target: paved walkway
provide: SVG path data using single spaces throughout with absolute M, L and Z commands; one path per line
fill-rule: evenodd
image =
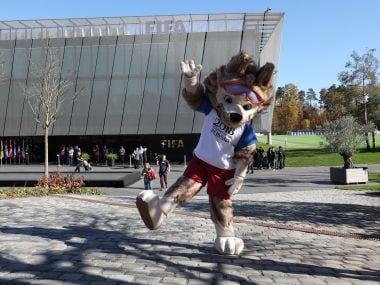
M 298 168 L 288 168 L 281 171 L 261 170 L 249 175 L 243 190 L 234 199 L 237 235 L 245 240 L 246 249 L 240 257 L 219 256 L 213 248 L 214 229 L 208 213 L 207 195 L 203 190 L 192 201 L 171 215 L 166 225 L 156 231 L 150 231 L 144 227 L 134 206 L 134 196 L 142 189 L 142 180 L 126 188 L 119 189 L 103 188 L 110 196 L 56 196 L 0 200 L 0 284 L 317 284 L 379 284 L 380 276 L 380 197 L 360 192 L 334 190 L 328 179 L 328 168 Z M 181 173 L 182 167 L 175 167 L 169 181 L 174 181 Z

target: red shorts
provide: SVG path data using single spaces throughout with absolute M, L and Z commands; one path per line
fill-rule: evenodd
M 201 160 L 197 157 L 194 154 L 183 175 L 205 186 L 207 182 L 207 191 L 208 195 L 226 200 L 230 200 L 230 196 L 228 190 L 230 186 L 225 185 L 225 181 L 234 177 L 235 169 L 226 170 L 218 168 L 207 163 Z

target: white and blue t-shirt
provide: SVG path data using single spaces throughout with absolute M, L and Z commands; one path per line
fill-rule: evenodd
M 193 153 L 200 159 L 216 167 L 223 169 L 234 169 L 236 165 L 233 160 L 234 153 L 235 149 L 240 149 L 256 143 L 256 135 L 254 130 L 250 124 L 246 123 L 242 126 L 238 128 L 232 128 L 225 125 L 221 120 L 212 106 L 208 98 L 206 96 L 202 103 L 198 108 L 197 111 L 204 113 L 206 115 L 204 121 L 199 141 Z

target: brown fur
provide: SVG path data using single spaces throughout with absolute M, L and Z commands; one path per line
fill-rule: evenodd
M 209 202 L 211 218 L 214 223 L 215 223 L 219 222 L 222 226 L 227 227 L 231 225 L 233 221 L 233 213 L 232 200 L 225 200 L 215 197 L 209 196 Z
M 252 162 L 253 158 L 253 153 L 254 153 L 256 149 L 256 145 L 251 145 L 247 147 L 242 149 L 240 149 L 235 151 L 234 159 L 239 160 L 243 160 L 246 165 L 248 165 Z
M 182 91 L 183 98 L 184 98 L 186 102 L 192 110 L 196 110 L 199 107 L 203 100 L 205 94 L 204 89 L 202 85 L 198 85 L 197 91 L 194 93 L 188 93 L 184 87 Z
M 165 196 L 169 196 L 173 198 L 175 202 L 176 202 L 180 205 L 181 205 L 187 202 L 197 194 L 201 189 L 202 185 L 184 176 L 182 176 L 177 179 L 177 181 L 166 191 Z

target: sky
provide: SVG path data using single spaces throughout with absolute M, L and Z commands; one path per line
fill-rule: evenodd
M 376 0 L 229 0 L 195 0 L 191 1 L 171 0 L 141 0 L 137 1 L 121 0 L 71 0 L 59 1 L 37 0 L 19 0 L 7 1 L 3 0 L 0 7 L 0 21 L 9 20 L 49 19 L 95 17 L 134 16 L 155 15 L 223 13 L 263 13 L 268 7 L 274 12 L 284 13 L 284 20 L 276 85 L 279 87 L 289 83 L 295 84 L 299 90 L 307 91 L 310 87 L 318 94 L 320 89 L 329 87 L 333 84 L 339 84 L 338 74 L 345 69 L 345 63 L 351 59 L 350 55 L 355 51 L 361 55 L 365 53 L 367 49 L 376 49 L 375 56 L 380 59 L 380 25 L 379 21 L 380 7 L 380 1 Z

